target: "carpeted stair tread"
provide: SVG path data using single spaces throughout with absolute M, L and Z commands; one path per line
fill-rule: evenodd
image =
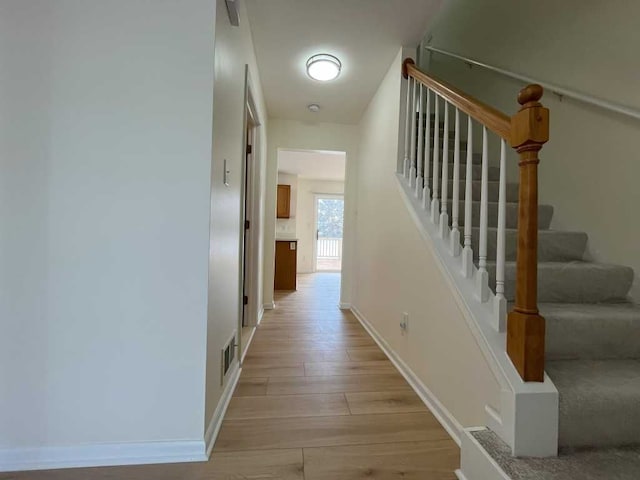
M 574 359 L 640 359 L 640 306 L 632 303 L 603 303 L 597 304 L 575 303 L 544 303 L 539 305 L 540 314 L 546 319 L 546 359 L 551 360 Z
M 450 140 L 448 151 L 448 167 L 453 166 L 454 162 L 454 147 Z M 482 161 L 482 155 L 479 153 L 472 153 L 472 165 L 475 166 L 481 167 Z M 461 166 L 466 166 L 466 144 L 464 145 L 461 144 L 460 153 L 460 162 Z M 439 171 L 441 171 L 443 166 L 442 143 L 442 139 L 440 139 L 439 160 Z M 433 159 L 431 156 L 429 163 L 430 167 L 428 172 L 433 172 Z M 434 145 L 431 145 L 430 154 L 433 155 L 432 150 Z M 495 168 L 498 170 L 497 168 L 490 165 L 490 168 Z
M 588 237 L 584 232 L 577 232 L 550 230 L 540 230 L 538 237 L 538 260 L 544 262 L 551 262 L 581 260 L 584 254 Z M 515 229 L 506 229 L 505 233 L 506 261 L 516 261 L 518 231 Z M 488 229 L 487 244 L 488 259 L 495 260 L 497 245 L 497 228 L 493 227 Z M 479 227 L 473 227 L 472 232 L 472 248 L 477 265 L 479 247 Z M 461 244 L 464 244 L 463 228 L 461 230 Z
M 539 229 L 548 229 L 550 225 L 553 214 L 553 207 L 549 205 L 538 205 L 538 215 Z M 518 214 L 518 204 L 513 202 L 506 203 L 506 228 L 513 229 L 517 228 Z M 488 202 L 488 227 L 497 227 L 497 222 L 498 202 Z M 472 226 L 478 226 L 480 221 L 480 201 L 472 201 Z M 464 201 L 459 201 L 459 224 L 464 226 Z M 449 218 L 449 224 L 451 225 L 451 202 L 448 202 Z
M 455 139 L 451 133 L 448 140 L 448 148 L 450 155 L 453 151 L 455 146 Z M 443 137 L 442 132 L 439 136 L 438 143 L 440 151 L 440 155 L 442 155 L 443 141 Z M 460 152 L 464 151 L 466 155 L 466 150 L 467 142 L 464 140 L 460 140 Z M 430 149 L 432 152 L 434 142 L 433 135 L 430 139 Z M 462 159 L 462 153 L 461 156 Z
M 640 446 L 620 448 L 590 449 L 560 449 L 558 457 L 542 458 L 522 458 L 512 457 L 509 447 L 493 432 L 487 429 L 473 432 L 472 435 L 512 480 L 637 480 L 640 476 Z
M 488 170 L 488 181 L 499 181 L 499 174 L 500 176 L 499 168 L 497 167 L 490 166 Z M 482 173 L 482 169 L 481 165 L 477 164 L 472 164 L 472 179 L 480 182 Z M 465 160 L 461 158 L 461 163 L 459 167 L 459 177 L 461 181 L 466 180 L 466 167 Z M 448 166 L 448 177 L 451 181 L 453 179 L 453 175 L 454 165 L 450 162 Z M 432 175 L 429 179 L 429 185 L 432 186 Z M 430 170 L 430 175 L 433 173 Z
M 640 360 L 560 360 L 546 362 L 546 370 L 559 392 L 560 397 L 559 422 L 559 446 L 564 447 L 608 447 L 635 444 L 640 444 Z
M 599 303 L 620 300 L 625 300 L 632 283 L 634 275 L 633 269 L 625 266 L 579 261 L 569 262 L 538 262 L 538 303 Z M 505 263 L 505 296 L 508 301 L 513 301 L 515 294 L 516 262 L 510 261 Z M 495 262 L 488 262 L 487 268 L 489 275 L 491 288 L 495 287 Z
M 512 203 L 518 203 L 519 185 L 518 183 L 506 183 L 506 201 Z M 487 184 L 488 198 L 490 202 L 498 202 L 499 196 L 499 181 L 489 181 Z M 478 202 L 481 198 L 481 181 L 475 179 L 472 183 L 472 199 Z M 466 184 L 464 180 L 458 181 L 459 191 L 459 199 L 464 199 Z M 448 189 L 447 196 L 450 201 L 453 197 L 453 181 L 450 176 L 447 183 L 448 185 Z

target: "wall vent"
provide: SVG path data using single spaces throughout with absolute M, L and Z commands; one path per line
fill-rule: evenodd
M 223 385 L 226 377 L 236 357 L 237 342 L 236 333 L 235 331 L 232 336 L 222 349 L 221 352 L 221 385 Z

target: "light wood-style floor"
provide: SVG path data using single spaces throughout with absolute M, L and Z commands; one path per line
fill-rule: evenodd
M 337 308 L 340 274 L 319 273 L 299 276 L 297 292 L 276 293 L 277 309 L 266 312 L 249 348 L 240 379 L 209 462 L 205 463 L 65 470 L 33 473 L 0 475 L 0 479 L 33 480 L 125 479 L 164 480 L 350 480 L 363 479 L 388 480 L 453 480 L 459 464 L 459 449 L 352 315 Z
M 342 258 L 327 258 L 317 257 L 316 267 L 317 271 L 322 272 L 338 272 L 341 270 L 342 262 Z

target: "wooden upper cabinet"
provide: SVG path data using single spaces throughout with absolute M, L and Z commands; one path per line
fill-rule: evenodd
M 277 187 L 277 218 L 290 218 L 290 206 L 291 186 L 287 185 L 279 184 Z

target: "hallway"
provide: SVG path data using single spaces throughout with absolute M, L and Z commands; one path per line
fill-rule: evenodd
M 282 480 L 348 480 L 364 478 L 380 480 L 453 480 L 459 464 L 459 449 L 351 313 L 337 309 L 341 275 L 333 273 L 299 275 L 298 292 L 278 292 L 276 297 L 277 309 L 266 312 L 246 356 L 240 380 L 230 405 L 210 460 L 205 463 L 196 463 L 60 470 L 0 474 L 0 480 L 130 480 L 232 480 L 241 479 Z
M 228 468 L 220 478 L 233 478 L 232 473 L 250 478 L 298 480 L 347 480 L 361 478 L 384 479 L 455 479 L 453 472 L 459 465 L 458 448 L 351 313 L 338 309 L 340 275 L 331 273 L 299 275 L 298 292 L 276 292 L 276 310 L 266 312 L 246 356 L 239 385 L 232 400 L 212 455 L 213 464 L 224 461 Z

